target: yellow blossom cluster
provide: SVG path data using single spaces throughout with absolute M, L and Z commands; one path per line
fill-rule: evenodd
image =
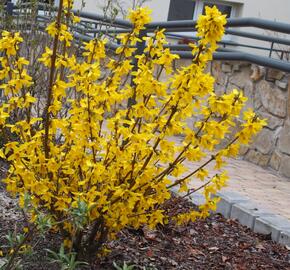
M 181 192 L 195 193 L 190 187 L 190 181 L 197 179 L 204 181 L 202 188 L 206 203 L 197 211 L 179 214 L 175 219 L 180 223 L 207 216 L 210 210 L 215 210 L 217 200 L 211 197 L 226 184 L 227 176 L 220 169 L 224 163 L 224 158 L 237 155 L 241 144 L 247 143 L 266 124 L 251 111 L 246 112 L 238 133 L 227 139 L 240 115 L 246 99 L 241 91 L 235 90 L 230 93 L 219 96 L 214 93 L 214 79 L 204 69 L 224 31 L 225 18 L 215 7 L 206 9 L 206 15 L 200 16 L 197 29 L 201 40 L 197 45 L 193 44 L 193 59 L 190 65 L 173 72 L 172 62 L 179 57 L 165 48 L 166 40 L 163 30 L 156 30 L 153 36 L 143 38 L 147 45 L 143 55 L 134 55 L 135 49 L 131 47 L 141 40 L 138 34 L 150 20 L 149 11 L 143 7 L 131 12 L 129 17 L 134 27 L 131 32 L 119 36 L 121 44 L 109 62 L 105 47 L 107 40 L 95 39 L 85 43 L 82 58 L 78 58 L 58 48 L 71 46 L 72 34 L 68 32 L 69 28 L 59 15 L 57 21 L 46 28 L 54 41 L 54 48 L 46 48 L 40 60 L 46 68 L 50 78 L 43 118 L 34 118 L 32 109 L 36 100 L 31 94 L 32 80 L 24 67 L 29 63 L 16 54 L 21 38 L 18 34 L 4 32 L 0 41 L 0 50 L 4 55 L 1 59 L 1 79 L 5 81 L 1 86 L 9 100 L 0 106 L 0 123 L 3 130 L 10 129 L 18 138 L 5 144 L 0 154 L 11 163 L 5 183 L 9 192 L 19 195 L 20 207 L 25 207 L 25 199 L 28 195 L 32 203 L 28 211 L 32 222 L 36 222 L 40 211 L 49 214 L 54 223 L 54 229 L 62 232 L 68 243 L 78 252 L 91 254 L 107 240 L 114 238 L 119 231 L 127 226 L 137 228 L 146 224 L 152 227 L 167 220 L 166 212 L 162 206 L 171 196 L 171 189 L 178 186 Z M 24 117 L 11 124 L 8 118 L 20 110 L 24 111 Z M 191 171 L 185 163 L 202 162 L 198 169 Z M 206 168 L 211 161 L 215 164 L 217 171 L 213 176 Z M 177 134 L 184 134 L 184 140 L 179 144 L 171 139 Z M 187 126 L 187 120 L 193 116 L 199 119 L 193 126 Z M 65 14 L 70 4 L 65 0 L 59 11 Z M 160 80 L 164 70 L 169 76 L 168 81 Z M 136 58 L 138 68 L 133 70 L 132 57 Z M 14 44 L 15 52 L 6 44 Z M 106 63 L 106 70 L 100 68 Z M 218 147 L 226 141 L 223 148 Z

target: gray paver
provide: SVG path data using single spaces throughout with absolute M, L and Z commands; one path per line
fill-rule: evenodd
M 280 234 L 279 240 L 278 242 L 283 245 L 289 246 L 290 248 L 290 229 L 288 232 L 288 230 L 286 231 L 282 231 Z
M 263 234 L 271 234 L 272 240 L 278 242 L 279 240 L 280 235 L 281 231 L 285 231 L 289 230 L 290 232 L 290 224 L 289 220 L 282 217 L 278 215 L 274 215 L 262 216 L 260 217 L 255 220 L 254 231 L 255 232 Z
M 250 201 L 249 200 L 247 197 L 243 196 L 238 193 L 230 191 L 223 191 L 217 193 L 217 196 L 221 198 L 217 206 L 217 210 L 216 212 L 221 214 L 226 218 L 230 218 L 230 215 L 232 210 L 232 206 L 237 203 Z
M 267 210 L 263 209 L 259 209 L 257 205 L 251 202 L 243 202 L 232 205 L 232 209 L 230 214 L 230 218 L 235 219 L 236 219 L 243 225 L 248 227 L 249 228 L 254 229 L 254 226 L 256 218 L 263 216 L 269 215 L 273 215 L 273 213 L 272 213 Z

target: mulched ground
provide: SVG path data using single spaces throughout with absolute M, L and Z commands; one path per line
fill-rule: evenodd
M 159 226 L 158 230 L 152 231 L 141 229 L 136 231 L 128 229 L 120 233 L 119 239 L 108 244 L 111 252 L 106 258 L 97 261 L 89 269 L 96 270 L 100 269 L 104 270 L 113 269 L 113 261 L 122 266 L 125 260 L 129 265 L 134 264 L 136 269 L 150 270 L 157 269 L 182 269 L 186 270 L 199 269 L 225 269 L 229 270 L 260 269 L 290 269 L 290 250 L 272 242 L 269 236 L 263 236 L 254 233 L 232 220 L 227 220 L 219 215 L 212 215 L 210 218 L 192 223 L 185 226 L 177 227 L 173 224 L 169 224 L 165 226 Z M 44 257 L 45 253 L 43 249 L 55 246 L 55 236 L 48 236 L 46 240 L 38 244 L 37 254 L 23 261 L 24 269 L 35 270 L 47 269 L 54 270 L 59 270 L 61 267 L 49 263 Z M 7 203 L 6 208 L 8 215 L 0 218 L 0 247 L 5 239 L 4 235 L 15 226 L 22 223 L 20 217 L 16 222 L 15 213 L 15 205 L 12 200 Z M 184 211 L 194 206 L 186 200 L 180 200 L 178 211 Z M 4 190 L 0 188 L 0 195 L 5 195 Z M 9 214 L 15 217 L 9 221 Z M 172 205 L 176 205 L 176 202 L 171 202 Z
M 171 224 L 159 228 L 153 232 L 144 232 L 144 230 L 134 231 L 127 230 L 121 233 L 118 241 L 114 241 L 110 245 L 112 252 L 107 258 L 97 263 L 92 269 L 112 269 L 112 261 L 118 262 L 120 266 L 125 261 L 136 265 L 136 269 L 155 269 L 182 269 L 186 270 L 199 269 L 225 269 L 230 270 L 259 269 L 290 269 L 290 250 L 272 242 L 269 236 L 265 236 L 254 233 L 233 220 L 226 220 L 220 215 L 216 214 L 205 220 L 200 220 L 182 227 L 177 227 Z M 186 200 L 180 201 L 180 209 L 184 210 L 194 206 Z

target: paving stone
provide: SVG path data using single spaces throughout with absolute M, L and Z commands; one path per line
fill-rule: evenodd
M 230 216 L 232 219 L 236 219 L 243 225 L 248 227 L 249 228 L 254 229 L 255 220 L 260 217 L 263 216 L 269 215 L 273 215 L 273 213 L 272 213 L 267 210 L 263 209 L 259 209 L 257 205 L 252 203 L 253 202 L 243 202 L 241 203 L 233 204 Z
M 290 230 L 286 230 L 288 231 L 282 231 L 280 234 L 279 240 L 278 242 L 283 245 L 288 246 L 290 247 Z
M 260 210 L 262 208 L 289 219 L 290 221 L 290 184 L 289 179 L 270 170 L 261 168 L 261 167 L 247 161 L 243 160 L 240 158 L 235 159 L 229 158 L 224 168 L 228 173 L 230 179 L 229 180 L 226 187 L 223 189 L 223 193 L 227 191 L 237 192 L 244 196 L 249 198 L 252 202 L 258 205 Z M 193 163 L 189 162 L 185 162 L 185 165 L 192 171 L 199 167 L 205 161 Z M 189 184 L 191 188 L 198 188 L 205 183 L 197 179 L 193 179 Z M 209 164 L 209 170 L 213 171 L 214 164 Z M 175 137 L 176 142 L 180 143 L 180 137 Z M 288 168 L 289 168 L 290 161 L 289 159 Z
M 230 215 L 232 210 L 232 206 L 237 203 L 250 201 L 249 200 L 247 197 L 246 197 L 239 194 L 239 193 L 227 191 L 222 191 L 224 192 L 218 192 L 216 196 L 221 198 L 217 205 L 217 209 L 216 212 L 221 214 L 226 218 L 230 218 Z
M 261 216 L 255 220 L 254 231 L 255 232 L 263 234 L 271 234 L 271 236 L 272 240 L 278 242 L 280 235 L 281 231 L 290 230 L 290 224 L 289 220 L 282 217 L 278 215 L 269 215 L 265 216 Z

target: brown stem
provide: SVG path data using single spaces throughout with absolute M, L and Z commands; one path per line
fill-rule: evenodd
M 172 184 L 167 187 L 167 189 L 169 189 L 183 182 L 187 179 L 189 178 L 200 170 L 206 166 L 212 161 L 215 159 L 216 155 L 213 155 L 213 156 L 198 168 L 186 176 L 182 178 L 177 180 Z
M 158 179 L 162 180 L 161 179 L 166 175 L 169 174 L 177 163 L 181 161 L 181 159 L 183 159 L 182 155 L 183 155 L 190 146 L 192 143 L 193 142 L 189 142 L 183 149 L 176 158 L 165 170 L 155 177 L 154 178 L 153 180 Z M 195 137 L 197 138 L 202 130 L 205 124 L 206 123 L 207 123 L 210 118 L 212 114 L 212 111 L 207 118 L 202 122 L 202 124 L 197 132 L 196 131 Z
M 56 68 L 56 58 L 59 39 L 59 33 L 61 25 L 61 18 L 63 6 L 63 0 L 60 0 L 59 5 L 56 24 L 57 29 L 57 33 L 55 35 L 53 43 L 53 52 L 51 58 L 51 63 L 49 81 L 49 85 L 47 98 L 44 116 L 43 122 L 44 122 L 45 133 L 44 138 L 44 145 L 45 157 L 49 159 L 49 137 L 50 121 L 50 117 L 49 108 L 52 102 L 53 94 L 52 92 L 53 88 L 55 74 Z
M 219 155 L 219 152 L 214 155 L 213 154 L 209 160 L 208 160 L 198 168 L 186 176 L 182 178 L 177 180 L 172 184 L 169 186 L 167 186 L 167 189 L 169 189 L 183 182 L 189 178 L 200 170 L 206 166 L 212 161 Z M 232 141 L 228 143 L 228 145 L 224 148 L 227 148 L 231 145 L 236 141 L 238 140 L 239 136 L 236 136 Z

